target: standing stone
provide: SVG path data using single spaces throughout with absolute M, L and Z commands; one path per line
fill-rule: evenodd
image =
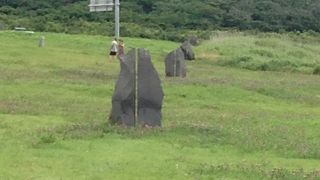
M 196 36 L 192 36 L 188 38 L 188 42 L 193 46 L 198 46 L 200 43 L 200 41 Z
M 120 72 L 119 77 L 116 84 L 115 89 L 112 100 L 112 109 L 110 117 L 110 121 L 112 124 L 116 124 L 128 126 L 134 126 L 134 121 L 135 99 L 135 86 L 135 79 L 134 81 L 135 73 L 135 51 L 131 50 L 133 51 L 128 52 L 125 56 L 120 62 L 121 71 Z
M 150 53 L 144 49 L 138 49 L 138 55 L 139 59 L 138 68 L 138 110 L 139 108 L 138 114 L 139 124 L 143 126 L 161 126 L 162 113 L 161 112 L 164 93 L 163 92 L 160 79 L 158 74 L 151 61 Z
M 169 53 L 166 57 L 165 62 L 165 66 L 166 76 L 169 77 L 186 77 L 186 66 L 184 54 L 181 48 L 179 48 Z
M 152 64 L 150 54 L 144 49 L 133 49 L 124 57 L 123 61 L 120 61 L 121 67 L 119 78 L 117 82 L 112 100 L 112 109 L 110 117 L 111 124 L 116 124 L 123 125 L 128 127 L 137 126 L 150 127 L 161 126 L 162 113 L 161 113 L 163 97 L 164 95 L 162 90 L 161 83 L 159 76 Z
M 182 51 L 184 52 L 185 58 L 187 60 L 195 60 L 195 55 L 191 45 L 188 41 L 185 41 L 181 46 Z
M 43 36 L 41 36 L 39 40 L 39 47 L 44 47 L 45 45 L 45 37 Z

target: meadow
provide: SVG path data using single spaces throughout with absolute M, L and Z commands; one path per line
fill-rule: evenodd
M 133 38 L 124 38 L 128 50 L 132 47 L 144 47 L 150 51 L 154 64 L 160 75 L 165 95 L 163 110 L 163 127 L 154 129 L 126 129 L 109 125 L 108 118 L 111 108 L 111 99 L 120 68 L 118 60 L 112 61 L 107 57 L 111 37 L 46 33 L 28 34 L 4 31 L 0 35 L 0 179 L 93 179 L 265 179 L 320 179 L 320 77 L 317 71 L 320 61 L 320 37 L 307 34 L 283 34 L 265 33 L 251 34 L 231 32 L 218 32 L 195 49 L 197 61 L 187 62 L 187 78 L 166 78 L 164 74 L 164 56 L 180 45 L 174 42 Z M 41 35 L 46 36 L 46 44 L 44 48 L 38 48 L 38 40 Z

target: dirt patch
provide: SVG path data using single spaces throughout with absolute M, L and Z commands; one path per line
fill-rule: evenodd
M 16 110 L 17 104 L 15 102 L 7 100 L 0 100 L 0 112 L 11 113 L 9 112 L 14 111 L 15 108 Z
M 207 60 L 218 61 L 221 57 L 220 55 L 211 53 L 200 53 L 198 54 L 197 55 L 197 59 L 202 59 Z

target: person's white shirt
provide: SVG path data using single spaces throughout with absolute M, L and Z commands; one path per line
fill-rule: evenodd
M 111 46 L 111 51 L 113 52 L 117 52 L 118 50 L 117 45 L 118 47 L 118 44 L 116 40 L 113 40 Z

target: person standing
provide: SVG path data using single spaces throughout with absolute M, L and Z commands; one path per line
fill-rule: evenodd
M 118 59 L 122 61 L 124 57 L 125 53 L 124 47 L 125 45 L 123 40 L 121 39 L 119 39 L 118 46 L 118 54 L 117 52 L 118 56 L 117 54 Z
M 117 54 L 118 50 L 118 43 L 116 38 L 112 41 L 111 45 L 110 52 L 109 54 L 112 60 L 114 60 Z

